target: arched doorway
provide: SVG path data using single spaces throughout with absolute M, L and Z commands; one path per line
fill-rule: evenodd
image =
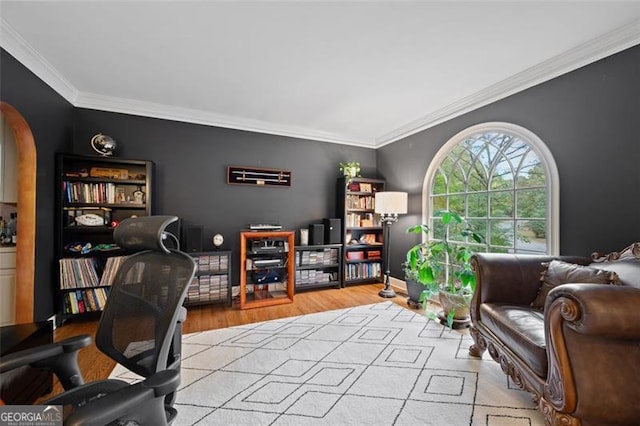
M 4 102 L 0 102 L 0 110 L 6 123 L 12 130 L 16 141 L 18 173 L 18 185 L 17 210 L 19 219 L 18 224 L 16 251 L 16 323 L 23 323 L 34 322 L 34 293 L 36 206 L 36 173 L 37 161 L 35 144 L 33 135 L 28 124 L 19 112 L 12 106 Z

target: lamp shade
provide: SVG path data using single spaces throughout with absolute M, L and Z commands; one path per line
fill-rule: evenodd
M 375 194 L 375 212 L 381 214 L 407 214 L 407 204 L 408 194 L 405 192 L 400 192 L 386 191 L 384 192 L 379 192 Z

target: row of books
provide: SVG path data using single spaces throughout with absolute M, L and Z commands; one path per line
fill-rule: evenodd
M 377 262 L 367 263 L 350 264 L 346 265 L 345 270 L 345 280 L 356 280 L 363 279 L 380 278 L 382 275 L 382 269 L 381 264 Z
M 224 299 L 226 299 L 228 295 L 228 279 L 227 275 L 221 275 L 205 276 L 207 275 L 194 278 L 187 291 L 187 301 L 214 301 Z
M 64 304 L 64 314 L 74 314 L 90 312 L 102 311 L 106 303 L 108 295 L 108 288 L 93 288 L 95 289 L 90 289 L 70 291 L 65 293 L 63 302 Z
M 91 257 L 83 258 L 63 258 L 59 260 L 60 268 L 60 289 L 84 288 L 102 286 L 108 286 L 112 285 L 115 275 L 121 264 L 126 258 L 126 256 L 114 256 L 107 259 L 104 269 L 100 278 L 99 275 L 100 267 L 96 258 Z
M 97 268 L 97 260 L 94 258 L 63 258 L 59 260 L 60 270 L 60 285 L 61 289 L 81 288 L 90 287 L 95 287 L 100 285 L 100 281 L 98 277 Z
M 300 285 L 320 283 L 325 283 L 339 280 L 338 279 L 338 272 L 333 272 L 321 270 L 297 270 L 295 275 L 296 279 L 296 285 Z
M 300 266 L 309 265 L 329 265 L 338 263 L 338 249 L 334 248 L 326 248 L 321 251 L 310 251 L 306 250 L 302 251 L 298 251 L 296 254 L 296 264 Z
M 63 188 L 66 195 L 66 201 L 70 203 L 87 203 L 112 204 L 124 202 L 124 192 L 113 183 L 87 183 L 63 181 Z
M 100 282 L 100 286 L 111 286 L 113 282 L 115 275 L 123 261 L 128 257 L 126 256 L 112 256 L 107 259 L 103 273 Z
M 199 255 L 197 259 L 197 267 L 199 272 L 226 272 L 229 267 L 228 262 L 230 257 L 225 254 L 223 255 Z
M 375 196 L 346 195 L 346 205 L 347 209 L 371 209 L 371 210 L 375 209 Z
M 345 225 L 348 227 L 377 227 L 382 226 L 378 215 L 371 213 L 347 213 L 345 220 Z

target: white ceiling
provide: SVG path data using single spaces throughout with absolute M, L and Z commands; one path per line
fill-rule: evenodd
M 82 107 L 376 148 L 639 43 L 640 43 L 640 1 L 562 2 L 522 1 L 501 2 L 429 1 L 400 2 L 236 1 L 0 1 L 0 45 L 73 104 Z

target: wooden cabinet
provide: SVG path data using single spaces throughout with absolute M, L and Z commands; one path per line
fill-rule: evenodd
M 7 203 L 17 203 L 17 173 L 18 169 L 17 158 L 17 148 L 15 138 L 12 129 L 4 120 L 2 114 L 0 114 L 0 202 Z
M 294 292 L 294 277 L 295 273 L 294 262 L 294 233 L 290 231 L 245 231 L 240 233 L 240 308 L 243 309 L 275 305 L 293 302 Z
M 342 285 L 342 244 L 330 244 L 328 245 L 321 245 L 299 246 L 295 247 L 295 291 L 300 290 L 327 287 L 335 287 L 340 288 Z
M 212 252 L 188 253 L 196 260 L 197 270 L 195 276 L 188 290 L 184 305 L 191 306 L 204 304 L 223 303 L 231 304 L 231 251 L 216 251 Z
M 59 303 L 58 310 L 62 320 L 69 317 L 102 311 L 114 273 L 126 252 L 115 245 L 113 238 L 114 227 L 122 220 L 132 216 L 143 216 L 151 214 L 153 164 L 149 161 L 69 154 L 56 154 L 57 195 L 56 228 L 56 254 L 58 261 L 59 278 L 58 283 Z
M 0 326 L 10 325 L 15 323 L 16 295 L 16 247 L 0 247 Z
M 378 283 L 383 281 L 383 266 L 384 240 L 383 228 L 379 215 L 375 213 L 375 193 L 384 191 L 384 180 L 361 178 L 339 178 L 337 186 L 337 214 L 343 219 L 344 265 L 344 285 L 371 283 Z

